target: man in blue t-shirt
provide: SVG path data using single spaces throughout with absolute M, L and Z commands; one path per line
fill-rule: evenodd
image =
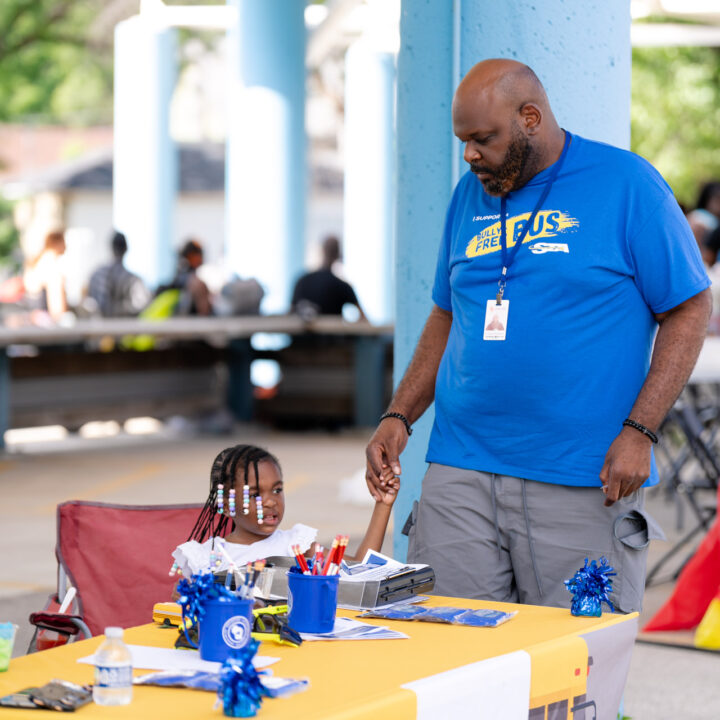
M 448 209 L 432 295 L 434 303 L 413 358 L 367 449 L 367 482 L 372 494 L 401 474 L 399 455 L 406 445 L 412 423 L 435 401 L 435 418 L 426 459 L 430 464 L 409 527 L 409 560 L 434 566 L 439 594 L 569 607 L 570 597 L 563 584 L 589 558 L 605 556 L 617 571 L 612 598 L 621 611 L 639 610 L 642 601 L 647 542 L 660 534 L 643 509 L 643 487 L 658 482 L 652 449 L 659 426 L 687 380 L 701 348 L 710 311 L 709 283 L 693 236 L 667 184 L 645 160 L 631 153 L 573 135 L 558 126 L 541 83 L 530 68 L 512 60 L 487 60 L 473 67 L 457 88 L 452 110 L 454 134 L 465 144 L 464 157 L 471 167 L 456 186 Z

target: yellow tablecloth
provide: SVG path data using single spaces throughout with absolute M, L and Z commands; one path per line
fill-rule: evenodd
M 425 685 L 452 698 L 461 686 L 473 691 L 474 677 L 481 685 L 487 668 L 498 658 L 496 672 L 506 672 L 506 682 L 513 683 L 513 671 L 503 671 L 502 661 L 529 658 L 529 690 L 518 690 L 528 708 L 538 708 L 529 717 L 545 717 L 544 707 L 551 706 L 561 713 L 551 717 L 574 717 L 570 709 L 581 702 L 597 704 L 597 718 L 612 717 L 622 693 L 637 626 L 637 615 L 604 615 L 600 618 L 576 618 L 563 609 L 433 597 L 430 604 L 518 611 L 516 616 L 499 628 L 472 628 L 423 622 L 366 620 L 381 625 L 387 625 L 411 636 L 409 640 L 382 640 L 307 642 L 297 649 L 263 642 L 258 653 L 282 658 L 271 668 L 278 677 L 310 678 L 310 690 L 285 699 L 264 699 L 259 718 L 332 718 L 336 720 L 371 717 L 375 720 L 432 717 L 422 694 Z M 132 703 L 125 707 L 86 706 L 77 711 L 84 718 L 222 718 L 222 710 L 213 710 L 215 696 L 208 692 L 136 685 Z M 76 663 L 77 659 L 93 653 L 103 638 L 95 638 L 12 660 L 8 671 L 0 674 L 0 695 L 59 678 L 84 684 L 93 682 L 93 666 Z M 171 648 L 178 632 L 149 624 L 125 630 L 126 643 Z M 28 711 L 0 708 L 0 718 L 29 717 Z M 486 717 L 480 708 L 474 708 L 473 717 Z M 338 611 L 344 615 L 355 617 L 356 612 Z M 417 681 L 412 690 L 402 686 Z M 135 669 L 136 676 L 148 671 Z

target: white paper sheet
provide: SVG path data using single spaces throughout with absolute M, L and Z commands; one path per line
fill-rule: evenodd
M 202 660 L 198 651 L 194 650 L 163 648 L 135 645 L 128 645 L 132 658 L 132 666 L 137 669 L 158 670 L 198 670 L 218 673 L 222 663 Z M 257 655 L 253 660 L 253 665 L 257 668 L 266 667 L 278 662 L 281 658 Z M 85 664 L 94 664 L 94 654 L 77 660 L 77 662 Z

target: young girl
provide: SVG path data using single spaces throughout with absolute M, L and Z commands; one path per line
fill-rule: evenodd
M 250 445 L 237 445 L 220 452 L 212 464 L 209 495 L 187 542 L 177 547 L 173 554 L 175 565 L 185 576 L 208 570 L 217 537 L 225 537 L 225 550 L 237 566 L 272 556 L 294 556 L 290 546 L 299 545 L 304 554 L 312 554 L 317 530 L 298 523 L 288 530 L 279 529 L 285 510 L 282 474 L 278 460 L 266 450 Z M 365 535 L 356 553 L 356 558 L 361 559 L 368 549 L 380 550 L 398 487 L 396 482 L 376 503 Z M 226 571 L 229 567 L 228 559 L 220 554 L 221 565 L 213 569 L 216 573 Z

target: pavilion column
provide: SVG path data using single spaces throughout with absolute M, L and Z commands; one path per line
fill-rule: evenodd
M 228 33 L 229 82 L 226 169 L 226 232 L 225 249 L 230 269 L 242 277 L 256 277 L 266 290 L 262 308 L 265 313 L 287 312 L 294 279 L 303 270 L 306 196 L 306 141 L 304 119 L 305 93 L 305 55 L 306 33 L 304 21 L 305 0 L 228 0 L 228 4 L 237 8 L 238 22 Z
M 345 66 L 344 203 L 343 259 L 348 281 L 353 285 L 361 306 L 371 322 L 379 324 L 392 322 L 394 314 L 394 215 L 395 133 L 394 116 L 395 94 L 395 54 L 376 47 L 370 39 L 362 38 L 348 49 Z
M 174 242 L 173 216 L 177 185 L 177 161 L 175 145 L 169 134 L 169 112 L 176 76 L 175 65 L 176 33 L 174 29 L 156 25 L 141 14 L 118 24 L 115 31 L 113 187 L 113 226 L 126 235 L 129 248 L 126 259 L 127 268 L 140 275 L 151 288 L 170 280 L 174 270 L 173 246 Z

